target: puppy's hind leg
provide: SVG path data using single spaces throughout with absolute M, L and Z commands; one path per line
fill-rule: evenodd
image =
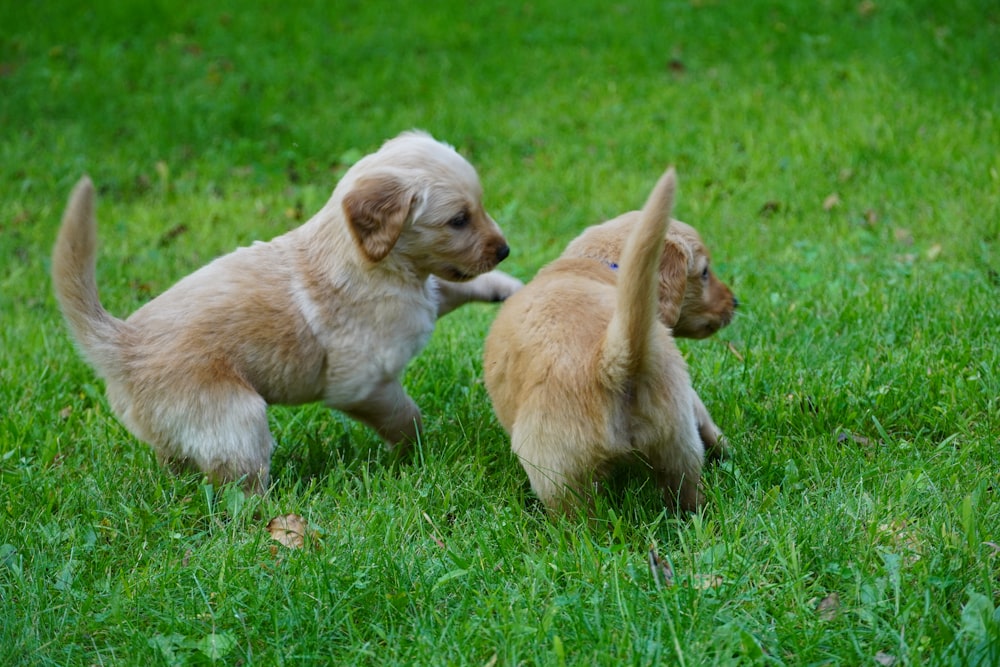
M 569 513 L 580 506 L 592 510 L 594 485 L 596 470 L 574 457 L 572 448 L 563 447 L 558 441 L 540 435 L 536 430 L 515 426 L 511 435 L 512 450 L 528 476 L 532 490 L 551 514 Z
M 270 459 L 274 444 L 267 422 L 266 403 L 263 398 L 245 386 L 222 387 L 217 385 L 206 395 L 200 396 L 199 407 L 182 416 L 181 438 L 181 454 L 187 461 L 192 462 L 216 484 L 242 480 L 245 491 L 261 494 L 266 490 L 269 480 Z

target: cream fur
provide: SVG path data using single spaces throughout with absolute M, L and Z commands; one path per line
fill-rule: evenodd
M 438 317 L 469 301 L 500 301 L 521 287 L 520 281 L 493 269 L 510 252 L 500 229 L 483 208 L 481 187 L 475 170 L 453 149 L 420 132 L 406 132 L 354 165 L 337 185 L 328 203 L 304 225 L 268 242 L 258 242 L 217 259 L 184 278 L 123 321 L 110 315 L 99 302 L 95 276 L 96 232 L 93 184 L 83 177 L 70 197 L 53 254 L 53 279 L 58 300 L 80 350 L 106 382 L 110 406 L 136 436 L 152 445 L 162 462 L 200 470 L 216 481 L 241 480 L 257 493 L 267 488 L 273 439 L 267 427 L 266 405 L 321 401 L 371 426 L 390 444 L 410 442 L 420 429 L 420 411 L 398 381 L 406 365 L 425 346 Z

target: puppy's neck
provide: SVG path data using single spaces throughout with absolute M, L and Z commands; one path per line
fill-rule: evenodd
M 430 273 L 417 271 L 413 262 L 395 252 L 390 253 L 386 258 L 378 262 L 372 262 L 363 255 L 348 228 L 341 209 L 340 201 L 335 196 L 312 218 L 300 227 L 287 234 L 299 248 L 308 265 L 309 271 L 326 277 L 327 282 L 338 284 L 359 280 L 367 283 L 411 287 L 424 285 Z
M 590 253 L 586 253 L 578 256 L 581 259 L 588 259 L 596 261 L 613 271 L 616 271 L 620 268 L 616 258 L 612 260 L 605 257 Z

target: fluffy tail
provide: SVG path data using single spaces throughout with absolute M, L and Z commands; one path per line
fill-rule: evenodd
M 52 269 L 54 288 L 60 307 L 80 350 L 101 375 L 105 375 L 108 369 L 114 367 L 119 354 L 119 339 L 125 323 L 110 315 L 100 304 L 95 274 L 96 260 L 96 220 L 94 210 L 94 185 L 85 175 L 75 186 L 70 196 L 53 252 Z
M 619 260 L 616 308 L 606 334 L 602 351 L 601 367 L 610 385 L 616 387 L 624 386 L 629 378 L 637 372 L 642 361 L 646 357 L 652 329 L 658 316 L 658 272 L 674 199 L 677 180 L 672 166 L 660 178 L 643 207 L 639 221 L 628 238 Z

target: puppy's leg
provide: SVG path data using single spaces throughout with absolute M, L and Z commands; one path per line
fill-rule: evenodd
M 703 448 L 694 419 L 678 425 L 678 429 L 673 435 L 672 442 L 666 443 L 656 451 L 650 453 L 650 462 L 654 469 L 654 473 L 668 507 L 692 512 L 696 511 L 702 506 L 704 501 L 700 486 L 703 463 Z
M 191 383 L 181 391 L 169 377 L 163 387 L 152 382 L 137 393 L 130 392 L 118 382 L 108 381 L 108 397 L 113 409 L 134 435 L 152 446 L 160 463 L 174 472 L 198 470 L 216 484 L 242 480 L 246 491 L 261 494 L 266 490 L 269 479 L 269 464 L 274 442 L 268 427 L 265 400 L 226 367 L 206 366 L 182 375 Z
M 274 442 L 268 427 L 265 401 L 257 393 L 235 385 L 227 393 L 218 386 L 213 387 L 206 401 L 198 404 L 200 409 L 188 410 L 182 415 L 178 415 L 182 457 L 194 464 L 216 484 L 242 480 L 245 491 L 261 494 L 266 490 L 269 479 L 269 465 Z
M 706 456 L 709 460 L 716 461 L 725 457 L 728 452 L 728 443 L 721 430 L 714 422 L 709 412 L 698 395 L 694 392 L 694 409 L 697 426 L 704 448 Z
M 593 483 L 597 477 L 597 469 L 573 454 L 583 449 L 565 445 L 559 436 L 549 437 L 535 430 L 515 425 L 511 435 L 512 451 L 518 458 L 528 477 L 533 491 L 550 513 L 566 513 L 582 505 L 589 508 L 593 501 Z
M 345 413 L 372 428 L 392 447 L 399 445 L 401 450 L 417 439 L 418 434 L 422 427 L 420 410 L 397 381 L 382 386 L 362 401 L 342 409 Z
M 437 315 L 440 317 L 465 304 L 472 301 L 487 302 L 497 302 L 502 301 L 512 295 L 524 285 L 521 281 L 501 271 L 494 270 L 465 282 L 451 282 L 432 276 L 430 279 L 436 287 L 438 304 Z

